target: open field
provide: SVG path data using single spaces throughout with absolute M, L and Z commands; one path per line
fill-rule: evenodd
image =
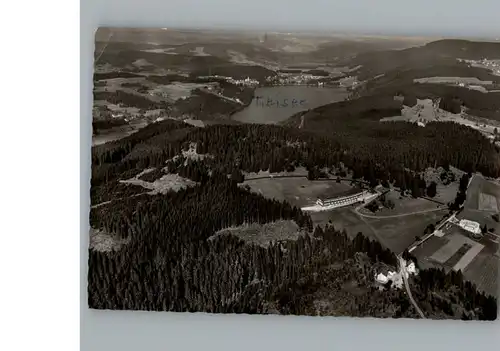
M 438 237 L 434 236 L 429 239 L 416 248 L 412 253 L 418 260 L 419 266 L 424 269 L 432 268 L 437 266 L 436 263 L 431 261 L 430 258 L 434 253 L 447 243 L 447 239 L 443 237 Z
M 281 201 L 285 200 L 298 207 L 302 207 L 314 204 L 319 197 L 332 197 L 341 196 L 348 192 L 352 191 L 353 187 L 344 182 L 342 183 L 337 183 L 334 181 L 320 181 L 322 180 L 311 181 L 305 178 L 300 177 L 298 178 L 283 178 L 246 180 L 244 184 L 249 186 L 251 190 L 268 198 L 272 198 Z
M 475 246 L 475 242 L 469 238 L 463 235 L 457 234 L 453 234 L 446 236 L 447 243 L 441 247 L 430 256 L 430 259 L 440 264 L 444 264 L 465 244 L 471 245 L 471 247 Z
M 411 107 L 403 105 L 400 116 L 388 117 L 382 118 L 380 122 L 395 121 L 402 121 L 415 122 L 419 121 L 424 122 L 438 121 L 445 122 L 453 122 L 470 127 L 479 131 L 486 135 L 490 135 L 493 134 L 495 128 L 498 128 L 498 121 L 490 120 L 484 120 L 473 114 L 474 110 L 469 114 L 466 109 L 460 113 L 455 114 L 439 108 L 439 99 L 434 101 L 431 99 L 417 99 L 417 104 Z
M 477 174 L 473 179 L 468 190 L 466 203 L 465 205 L 466 209 L 486 211 L 494 211 L 496 207 L 498 211 L 498 203 L 500 199 L 500 185 L 492 181 L 487 180 L 483 177 Z
M 445 185 L 440 177 L 444 170 L 442 167 L 434 168 L 428 168 L 423 172 L 423 176 L 428 186 L 433 180 L 437 185 L 436 189 L 437 193 L 435 197 L 431 199 L 437 201 L 438 201 L 446 204 L 454 200 L 456 196 L 458 190 L 459 180 L 463 176 L 464 172 L 460 170 L 450 166 L 449 171 L 452 172 L 455 177 L 455 181 Z
M 365 219 L 368 224 L 377 232 L 379 240 L 393 251 L 398 253 L 402 252 L 412 244 L 415 240 L 416 236 L 422 236 L 426 227 L 430 224 L 435 224 L 448 212 L 445 210 L 441 210 L 437 211 L 396 218 L 382 219 Z
M 332 225 L 339 230 L 345 230 L 349 236 L 353 237 L 359 232 L 378 241 L 383 245 L 395 252 L 401 253 L 414 242 L 416 236 L 422 236 L 427 225 L 437 223 L 447 211 L 443 210 L 401 217 L 380 219 L 368 218 L 364 218 L 354 212 L 355 205 L 324 212 L 311 212 L 310 215 L 313 220 L 314 225 Z
M 479 210 L 482 211 L 498 212 L 498 208 L 497 199 L 494 195 L 482 193 L 480 193 L 478 203 L 479 201 Z
M 292 172 L 276 172 L 272 173 L 268 171 L 270 170 L 265 171 L 253 172 L 244 172 L 244 175 L 246 180 L 250 180 L 255 178 L 270 177 L 268 178 L 279 176 L 298 176 L 307 177 L 308 171 L 303 167 L 298 167 Z
M 309 213 L 315 226 L 318 225 L 323 226 L 328 225 L 333 226 L 338 230 L 345 230 L 348 235 L 353 238 L 360 232 L 374 240 L 378 240 L 376 235 L 370 225 L 356 214 L 353 210 L 355 206 L 349 206 L 330 211 L 320 212 L 313 212 Z
M 378 216 L 382 217 L 391 216 L 411 214 L 411 213 L 435 210 L 443 206 L 431 201 L 422 198 L 402 197 L 401 199 L 400 193 L 395 191 L 391 191 L 385 195 L 386 199 L 392 201 L 395 206 L 393 209 L 383 208 L 374 213 L 367 209 L 360 210 L 361 213 L 371 216 Z
M 454 272 L 455 271 L 461 271 L 463 272 L 467 267 L 475 258 L 481 251 L 481 250 L 485 247 L 481 244 L 476 243 L 474 246 L 469 249 L 453 267 Z
M 414 79 L 414 82 L 419 83 L 446 84 L 458 84 L 463 83 L 463 84 L 486 85 L 490 85 L 494 83 L 491 81 L 484 81 L 479 79 L 475 77 L 427 77 L 421 78 Z
M 144 174 L 144 171 L 135 177 L 127 180 L 120 180 L 121 183 L 128 184 L 132 184 L 141 186 L 148 190 L 151 190 L 150 194 L 162 194 L 166 193 L 170 191 L 178 191 L 187 187 L 191 187 L 196 185 L 196 183 L 189 179 L 181 177 L 176 174 L 166 174 L 153 182 L 147 182 L 138 178 Z
M 421 236 L 428 225 L 437 223 L 448 210 L 437 208 L 438 204 L 424 199 L 402 198 L 404 199 L 395 201 L 399 206 L 394 210 L 382 210 L 379 215 L 407 215 L 402 217 L 386 218 L 362 218 L 354 212 L 355 206 L 349 206 L 344 208 L 310 214 L 314 225 L 331 225 L 340 230 L 345 230 L 352 238 L 359 232 L 378 240 L 384 245 L 396 252 L 401 252 L 414 242 L 416 236 Z M 345 182 L 339 183 L 332 181 L 310 181 L 305 178 L 265 178 L 263 179 L 247 179 L 244 184 L 249 186 L 252 191 L 262 194 L 267 197 L 281 201 L 285 200 L 296 206 L 301 207 L 314 204 L 318 197 L 334 197 L 342 195 L 355 189 Z M 411 214 L 420 211 L 430 211 L 425 213 Z M 371 211 L 362 210 L 367 213 Z
M 432 237 L 417 248 L 413 253 L 417 257 L 420 268 L 442 268 L 447 271 L 454 270 L 456 271 L 461 270 L 466 279 L 477 285 L 478 289 L 494 296 L 498 296 L 498 266 L 500 262 L 498 254 L 499 245 L 491 240 L 488 234 L 478 241 L 473 240 L 468 237 L 468 232 L 455 225 L 445 226 L 443 237 Z M 478 218 L 470 218 L 474 221 Z
M 498 296 L 499 292 L 498 280 L 499 270 L 499 265 L 500 261 L 498 257 L 480 253 L 467 267 L 463 272 L 465 278 L 477 285 L 478 289 L 494 296 Z

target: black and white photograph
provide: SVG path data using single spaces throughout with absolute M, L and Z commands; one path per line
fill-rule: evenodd
M 497 318 L 500 228 L 500 40 L 493 38 L 364 35 L 326 31 L 274 31 L 180 28 L 101 28 L 96 31 L 94 58 L 88 266 L 88 307 L 92 309 L 230 314 L 392 318 L 491 321 Z

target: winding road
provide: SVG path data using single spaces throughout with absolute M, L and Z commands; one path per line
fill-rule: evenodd
M 408 280 L 408 273 L 406 269 L 406 265 L 405 262 L 401 256 L 397 256 L 400 268 L 400 270 L 407 294 L 410 300 L 410 301 L 422 319 L 426 319 L 425 315 L 424 314 L 413 297 L 412 292 L 411 292 Z

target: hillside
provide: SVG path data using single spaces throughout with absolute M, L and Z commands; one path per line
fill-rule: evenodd
M 356 72 L 360 80 L 369 79 L 381 74 L 395 70 L 407 70 L 422 67 L 455 65 L 458 59 L 478 60 L 485 59 L 500 59 L 500 43 L 476 42 L 461 40 L 450 40 L 446 39 L 429 43 L 423 46 L 415 47 L 399 50 L 372 51 L 361 53 L 338 63 L 352 67 L 363 66 Z
M 109 242 L 117 244 L 111 252 L 89 248 L 89 304 L 90 308 L 177 311 L 202 311 L 216 313 L 257 313 L 417 318 L 417 314 L 403 290 L 380 290 L 374 283 L 373 277 L 379 267 L 396 269 L 396 258 L 394 254 L 360 234 L 352 240 L 344 233 L 331 227 L 313 228 L 310 216 L 285 201 L 271 200 L 240 187 L 226 175 L 238 171 L 278 170 L 290 165 L 315 165 L 345 163 L 357 173 L 357 162 L 374 157 L 360 152 L 375 149 L 364 144 L 346 155 L 340 141 L 309 132 L 276 126 L 247 125 L 235 126 L 220 125 L 198 128 L 171 119 L 152 124 L 124 139 L 92 148 L 92 205 L 89 223 Z M 447 274 L 437 270 L 423 271 L 414 282 L 416 297 L 427 315 L 435 318 L 496 319 L 496 300 L 480 293 L 460 276 Z M 304 234 L 264 246 L 256 245 L 230 234 L 213 236 L 220 231 L 249 223 L 271 223 L 280 220 L 293 220 Z M 122 181 L 142 174 L 154 167 L 155 176 L 143 178 L 149 181 L 171 182 L 169 190 L 160 194 L 145 194 L 148 190 L 140 185 L 127 184 Z M 455 130 L 436 126 L 433 136 L 418 135 L 426 142 L 447 136 L 446 131 L 460 139 L 477 137 L 459 128 Z M 416 157 L 435 148 L 431 144 L 425 151 L 414 143 L 403 157 Z M 452 153 L 461 152 L 464 157 L 468 149 L 461 142 L 451 144 Z M 381 130 L 372 132 L 374 138 L 385 137 Z M 409 140 L 409 134 L 400 134 L 400 140 Z M 174 186 L 173 182 L 183 182 L 184 186 Z M 398 161 L 398 155 L 393 154 L 391 160 Z M 426 157 L 438 156 L 431 153 Z

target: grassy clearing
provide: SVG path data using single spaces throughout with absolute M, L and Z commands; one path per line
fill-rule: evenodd
M 151 182 L 144 181 L 135 177 L 127 180 L 120 180 L 120 183 L 127 184 L 131 184 L 141 186 L 145 189 L 152 190 L 148 193 L 152 195 L 157 194 L 164 194 L 170 191 L 174 191 L 176 192 L 187 187 L 195 186 L 196 183 L 188 179 L 181 177 L 176 174 L 165 174 L 164 176 Z
M 261 194 L 266 197 L 275 199 L 279 201 L 285 200 L 298 207 L 302 207 L 314 204 L 319 197 L 334 197 L 352 189 L 350 185 L 346 183 L 337 183 L 334 181 L 310 181 L 305 178 L 283 178 L 247 180 L 244 184 L 249 186 L 251 191 Z
M 304 235 L 308 234 L 299 227 L 293 220 L 281 220 L 279 221 L 263 224 L 254 223 L 241 225 L 236 227 L 225 228 L 216 232 L 214 236 L 210 237 L 209 239 L 222 235 L 234 235 L 246 242 L 264 247 L 268 247 L 273 242 L 277 242 L 287 240 L 295 240 Z
M 414 198 L 406 196 L 405 197 L 401 197 L 399 192 L 391 191 L 385 195 L 387 201 L 392 201 L 395 206 L 393 209 L 385 208 L 385 207 L 380 209 L 374 213 L 369 210 L 365 208 L 360 211 L 361 213 L 372 216 L 378 216 L 382 217 L 391 216 L 406 215 L 411 214 L 417 212 L 434 210 L 443 206 L 433 202 L 425 199 L 419 198 Z
M 485 85 L 489 85 L 493 84 L 493 81 L 489 81 L 481 80 L 475 77 L 427 77 L 421 78 L 414 79 L 414 83 L 419 83 L 442 84 L 458 84 L 462 83 L 464 84 Z
M 101 252 L 110 252 L 120 250 L 122 246 L 127 244 L 131 239 L 122 239 L 118 238 L 111 234 L 102 230 L 98 230 L 91 228 L 89 234 L 90 239 L 89 244 L 89 249 L 94 250 Z
M 302 176 L 306 177 L 308 173 L 308 171 L 303 167 L 298 167 L 292 172 L 276 172 L 272 173 L 268 171 L 250 172 L 244 172 L 244 175 L 246 180 L 250 180 L 255 178 L 283 176 Z
M 377 238 L 370 227 L 357 215 L 353 211 L 353 206 L 349 206 L 331 211 L 319 212 L 311 212 L 310 215 L 313 221 L 313 224 L 323 226 L 327 225 L 333 226 L 338 230 L 345 230 L 348 235 L 353 239 L 357 233 L 361 232 L 366 236 L 377 241 Z
M 398 253 L 402 252 L 412 244 L 417 236 L 421 237 L 424 233 L 425 228 L 430 224 L 436 224 L 447 212 L 445 209 L 440 211 L 431 212 L 398 218 L 382 219 L 365 219 L 370 226 L 376 231 L 379 238 L 393 251 Z
M 497 207 L 500 200 L 500 187 L 497 183 L 487 180 L 480 175 L 475 175 L 471 183 L 467 192 L 467 197 L 465 205 L 466 209 L 475 210 L 482 210 L 481 207 L 486 211 L 484 208 L 488 207 L 488 202 L 493 201 L 492 197 L 497 201 Z M 491 203 L 489 207 L 493 207 L 493 203 Z

